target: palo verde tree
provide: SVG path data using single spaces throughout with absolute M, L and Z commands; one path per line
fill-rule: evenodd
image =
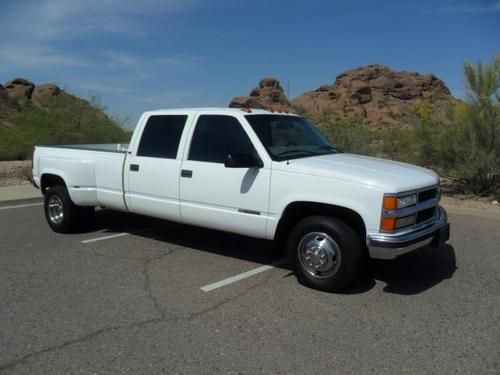
M 500 92 L 500 60 L 498 56 L 495 61 L 489 64 L 480 62 L 475 65 L 464 63 L 464 74 L 466 82 L 466 109 L 459 129 L 457 141 L 461 142 L 461 155 L 456 155 L 457 168 L 460 172 L 461 182 L 476 194 L 493 193 L 498 190 L 500 183 L 500 106 L 499 102 Z
M 499 118 L 500 56 L 498 56 L 493 64 L 484 64 L 480 62 L 475 66 L 468 63 L 464 63 L 464 71 L 467 87 L 468 118 L 470 139 L 473 150 L 480 150 L 489 153 L 498 152 L 500 148 L 498 144 Z

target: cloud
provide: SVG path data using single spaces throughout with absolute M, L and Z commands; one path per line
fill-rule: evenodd
M 16 69 L 25 69 L 38 70 L 48 68 L 59 68 L 63 67 L 80 68 L 88 68 L 94 66 L 94 63 L 81 57 L 53 50 L 48 46 L 26 45 L 4 45 L 0 44 L 0 59 L 2 63 L 0 66 L 0 70 L 5 71 Z
M 496 2 L 482 3 L 482 4 L 478 2 L 474 5 L 458 5 L 460 4 L 444 7 L 437 10 L 441 13 L 493 13 L 500 12 L 500 1 L 494 1 Z
M 200 64 L 201 60 L 199 57 L 193 55 L 183 54 L 175 54 L 168 56 L 161 55 L 159 56 L 147 56 L 122 52 L 122 51 L 109 50 L 102 52 L 102 56 L 109 67 L 129 67 L 140 66 L 142 67 L 154 65 L 161 66 L 164 70 L 169 71 L 189 70 L 194 67 Z
M 139 2 L 132 0 L 92 0 L 78 1 L 56 0 L 23 0 L 19 5 L 7 2 L 0 5 L 2 16 L 0 27 L 0 35 L 6 36 L 0 41 L 0 72 L 25 70 L 40 71 L 44 69 L 54 75 L 56 69 L 66 69 L 66 73 L 73 71 L 98 75 L 111 75 L 116 72 L 127 72 L 127 76 L 145 79 L 150 71 L 157 71 L 160 66 L 164 73 L 184 71 L 189 71 L 199 66 L 199 59 L 194 56 L 176 53 L 165 55 L 159 52 L 160 56 L 140 56 L 135 43 L 135 54 L 130 52 L 130 37 L 144 37 L 157 31 L 151 25 L 151 21 L 160 18 L 164 23 L 166 15 L 189 10 L 201 3 L 201 0 L 143 0 Z M 120 50 L 102 50 L 103 46 L 111 45 L 119 40 L 124 52 Z M 115 39 L 106 39 L 109 35 Z
M 132 0 L 92 0 L 78 1 L 56 0 L 35 0 L 22 3 L 22 7 L 11 4 L 2 5 L 2 24 L 0 30 L 5 29 L 18 36 L 27 36 L 39 40 L 69 40 L 80 39 L 84 37 L 104 35 L 123 35 L 139 37 L 146 37 L 147 33 L 141 25 L 145 16 L 158 19 L 167 15 L 190 10 L 201 4 L 202 0 L 143 0 L 139 2 Z
M 152 95 L 144 96 L 135 98 L 135 101 L 149 105 L 156 106 L 160 106 L 163 108 L 171 107 L 183 102 L 187 99 L 195 97 L 199 95 L 201 91 L 199 90 L 177 89 L 166 92 L 158 92 Z
M 76 81 L 70 81 L 68 85 L 73 86 L 81 90 L 87 91 L 93 94 L 109 93 L 112 94 L 127 94 L 133 92 L 132 88 L 126 87 L 122 87 L 113 85 L 109 85 L 96 83 L 87 83 Z
M 113 51 L 111 50 L 102 52 L 101 65 L 110 69 L 122 69 L 126 70 L 130 73 L 137 73 L 136 76 L 147 77 L 146 71 L 157 72 L 161 71 L 164 74 L 184 71 L 190 71 L 198 67 L 201 63 L 202 59 L 198 56 L 185 54 L 173 54 L 168 56 L 164 55 L 154 56 L 147 56 L 136 54 L 127 53 L 120 51 Z
M 159 56 L 147 57 L 140 55 L 109 50 L 111 51 L 104 51 L 95 58 L 99 63 L 84 69 L 78 69 L 80 77 L 84 75 L 85 79 L 73 78 L 66 82 L 72 87 L 81 92 L 89 92 L 93 94 L 132 94 L 146 90 L 146 86 L 151 88 L 152 81 L 154 86 L 159 82 L 166 82 L 171 74 L 175 73 L 194 70 L 200 64 L 201 59 L 195 56 L 185 55 Z M 151 97 L 146 100 L 152 104 L 161 102 L 167 97 L 162 95 L 161 99 L 156 100 Z

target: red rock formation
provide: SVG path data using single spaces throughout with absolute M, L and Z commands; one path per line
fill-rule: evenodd
M 258 108 L 279 111 L 288 111 L 290 108 L 290 103 L 285 94 L 283 89 L 280 85 L 279 81 L 274 78 L 263 78 L 259 83 L 259 87 L 253 88 L 248 96 L 234 97 L 228 107 L 239 108 Z
M 432 74 L 423 75 L 413 72 L 396 72 L 383 65 L 369 65 L 349 70 L 337 76 L 335 82 L 331 85 L 326 84 L 322 85 L 316 90 L 307 92 L 291 101 L 292 105 L 298 112 L 305 113 L 314 118 L 318 118 L 326 113 L 341 118 L 360 118 L 367 122 L 375 125 L 388 124 L 400 124 L 404 122 L 401 118 L 411 103 L 422 96 L 426 91 L 435 102 L 451 98 L 450 92 L 444 83 Z

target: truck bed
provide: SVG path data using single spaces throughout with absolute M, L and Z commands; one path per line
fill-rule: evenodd
M 81 150 L 93 151 L 112 152 L 118 152 L 122 153 L 127 152 L 129 148 L 129 144 L 118 143 L 116 144 L 81 144 L 59 145 L 39 145 L 36 147 L 60 148 L 74 149 Z
M 66 183 L 69 194 L 74 203 L 83 206 L 104 206 L 119 210 L 126 210 L 123 194 L 123 167 L 129 144 L 80 144 L 78 145 L 42 145 L 36 146 L 35 158 L 33 162 L 33 174 L 35 182 L 38 186 L 43 185 L 38 176 L 54 174 L 62 177 Z

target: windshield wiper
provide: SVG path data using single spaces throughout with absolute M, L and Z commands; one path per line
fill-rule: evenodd
M 322 145 L 324 146 L 320 146 L 319 149 L 320 150 L 334 151 L 338 151 L 334 146 L 328 145 Z
M 286 150 L 275 155 L 277 157 L 279 157 L 291 154 L 297 153 L 301 153 L 307 155 L 320 155 L 319 153 L 307 150 L 293 149 L 295 150 Z

